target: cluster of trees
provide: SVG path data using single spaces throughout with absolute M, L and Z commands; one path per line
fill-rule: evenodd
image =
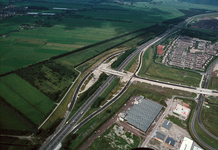
M 16 130 L 2 129 L 0 129 L 0 134 L 9 135 L 28 135 L 32 133 L 33 132 L 28 131 Z
M 54 61 L 51 60 L 47 61 L 46 61 L 32 65 L 29 66 L 18 70 L 14 72 L 17 74 L 21 77 L 26 80 L 32 85 L 34 86 L 43 93 L 48 96 L 51 100 L 56 101 L 58 101 L 64 89 L 65 90 L 68 86 L 67 84 L 63 89 L 59 90 L 54 90 L 53 92 L 49 92 L 41 89 L 44 81 L 48 81 L 52 83 L 55 86 L 62 81 L 67 78 L 72 80 L 78 76 L 78 72 L 77 72 L 73 69 L 71 70 L 60 64 Z M 50 69 L 52 71 L 48 71 L 52 74 L 52 77 L 51 77 L 47 75 L 49 73 L 42 67 L 46 67 Z M 54 77 L 55 79 L 55 80 L 53 79 Z
M 86 91 L 81 95 L 77 101 L 79 102 L 77 103 L 81 103 L 85 101 L 97 90 L 108 77 L 108 75 L 104 73 L 102 73 L 99 78 L 97 82 L 96 81 L 94 85 L 93 85 Z
M 92 105 L 91 108 L 98 108 L 105 99 L 104 97 L 98 97 Z
M 71 150 L 70 147 L 71 144 L 73 140 L 75 140 L 77 138 L 78 134 L 70 134 L 70 136 L 69 134 L 63 143 L 63 146 L 62 144 L 61 150 Z
M 42 6 L 36 6 L 30 5 L 32 6 L 28 6 L 28 9 L 32 9 L 41 10 L 49 10 L 49 8 Z
M 91 9 L 98 10 L 106 10 L 119 11 L 130 11 L 126 9 L 121 8 L 123 9 L 110 8 L 103 7 L 105 8 L 93 8 Z
M 112 91 L 119 82 L 120 80 L 120 78 L 116 78 L 112 83 L 105 91 L 102 95 L 95 100 L 91 107 L 92 108 L 98 108 L 102 103 L 103 102 L 105 101 L 109 94 L 113 94 Z
M 218 36 L 207 33 L 202 33 L 204 32 L 196 31 L 187 29 L 183 29 L 180 31 L 181 35 L 185 35 L 190 37 L 194 37 L 197 38 L 211 41 L 212 43 L 216 41 L 217 41 L 218 37 Z
M 208 13 L 217 12 L 215 11 L 210 11 L 206 9 L 200 9 L 190 8 L 189 10 L 179 9 L 179 11 L 181 11 L 183 13 L 188 17 L 195 16 L 195 15 Z
M 136 50 L 136 48 L 132 48 L 132 49 L 125 51 L 125 53 L 121 55 L 118 59 L 111 64 L 111 67 L 115 69 L 116 68 L 129 56 L 132 52 Z
M 34 148 L 34 147 L 30 142 L 26 140 L 22 140 L 18 138 L 14 137 L 12 137 L 2 136 L 1 138 L 0 136 L 1 141 L 0 142 L 0 146 L 2 150 L 13 149 L 20 150 L 18 149 L 22 150 L 20 149 L 25 150 L 33 150 Z
M 60 76 L 64 76 L 69 78 L 76 77 L 78 76 L 78 72 L 71 70 L 65 67 L 59 63 L 58 63 L 54 61 L 47 61 L 49 62 L 45 63 L 45 66 L 52 70 L 54 72 L 59 74 Z
M 146 38 L 136 44 L 139 46 L 152 39 L 153 37 L 154 36 Z
M 36 136 L 37 136 L 41 137 L 41 141 L 43 141 L 49 136 L 53 133 L 54 133 L 54 132 L 59 124 L 60 124 L 63 119 L 64 118 L 59 118 L 50 125 L 49 126 L 48 128 L 44 129 L 40 128 L 36 134 Z
M 132 23 L 134 22 L 132 21 L 124 20 L 110 19 L 98 18 L 88 17 L 84 17 L 84 19 L 95 20 L 109 21 L 118 22 Z

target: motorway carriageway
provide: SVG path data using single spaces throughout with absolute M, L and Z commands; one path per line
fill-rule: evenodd
M 58 144 L 63 141 L 65 137 L 69 134 L 69 130 L 70 131 L 73 129 L 72 133 L 76 132 L 82 125 L 82 123 L 84 123 L 90 119 L 92 118 L 90 116 L 83 121 L 77 125 L 77 123 L 88 110 L 92 104 L 106 89 L 110 84 L 116 77 L 117 76 L 111 75 L 107 78 L 107 79 L 102 85 L 102 86 L 98 88 L 94 94 L 85 102 L 73 116 L 69 119 L 68 124 L 65 124 L 58 132 L 54 134 L 53 138 L 46 143 L 39 149 L 44 150 L 44 149 L 51 150 L 55 149 Z M 122 70 L 138 53 L 144 49 L 148 49 L 147 48 L 163 38 L 165 36 L 167 37 L 171 35 L 172 34 L 166 35 L 176 29 L 178 27 L 174 27 L 170 29 L 163 34 L 149 41 L 141 46 L 124 60 L 121 64 L 117 69 L 117 71 L 122 71 Z M 73 109 L 74 104 L 78 93 L 79 92 L 79 88 L 77 88 L 74 94 L 69 110 Z M 84 80 L 78 85 L 80 86 L 83 84 Z M 120 95 L 125 91 L 122 91 L 118 94 Z M 103 110 L 104 109 L 99 109 L 98 113 L 99 112 Z M 181 24 L 186 21 L 184 21 L 179 24 Z M 130 80 L 129 82 L 126 84 L 130 84 Z M 104 108 L 105 109 L 106 108 L 106 104 Z M 125 90 L 126 88 L 122 89 Z M 94 70 L 93 68 L 92 72 Z
M 107 88 L 110 84 L 116 77 L 117 76 L 111 75 L 107 78 L 107 79 L 102 85 L 102 86 L 98 88 L 94 94 L 85 102 L 73 116 L 69 119 L 68 124 L 66 124 L 56 133 L 54 135 L 52 139 L 48 141 L 44 144 L 42 146 L 40 149 L 42 150 L 46 149 L 47 150 L 52 150 L 56 148 L 59 143 L 63 141 L 65 137 L 69 134 L 69 131 L 77 125 L 77 123 L 88 110 L 92 104 Z M 168 30 L 169 31 L 149 41 L 141 46 L 126 58 L 120 65 L 117 69 L 117 71 L 121 71 L 139 52 L 146 48 L 146 49 L 161 39 L 176 28 L 172 28 Z M 70 107 L 68 110 L 71 110 L 73 107 L 76 100 L 77 95 L 79 91 L 79 88 L 77 88 L 75 93 L 74 94 Z M 84 81 L 80 83 L 79 86 L 81 86 Z

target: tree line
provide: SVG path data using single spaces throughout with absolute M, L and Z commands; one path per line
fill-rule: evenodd
M 108 75 L 104 73 L 102 73 L 99 77 L 98 81 L 94 82 L 96 83 L 94 84 L 80 96 L 77 101 L 79 103 L 81 103 L 85 101 L 99 88 L 104 82 L 108 77 Z
M 110 93 L 119 82 L 120 80 L 120 78 L 116 78 L 108 88 L 106 91 L 105 89 L 105 91 L 101 96 L 97 98 L 91 106 L 91 108 L 96 108 L 100 107 L 100 106 L 106 99 Z
M 132 49 L 125 51 L 125 53 L 121 55 L 118 59 L 111 64 L 111 68 L 117 69 L 116 68 L 130 55 L 134 50 L 135 52 L 136 48 L 132 48 Z

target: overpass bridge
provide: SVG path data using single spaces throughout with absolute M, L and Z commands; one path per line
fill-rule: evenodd
M 105 68 L 106 67 L 100 69 L 101 71 L 106 73 L 111 74 L 122 77 L 126 75 L 126 73 L 125 73 L 111 69 Z

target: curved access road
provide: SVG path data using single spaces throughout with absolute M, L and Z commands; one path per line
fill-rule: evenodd
M 78 122 L 82 117 L 88 110 L 92 104 L 107 88 L 110 84 L 116 77 L 117 76 L 111 75 L 107 78 L 107 79 L 95 92 L 80 108 L 69 120 L 67 125 L 66 123 L 58 132 L 54 134 L 52 138 L 46 141 L 46 143 L 44 143 L 40 149 L 43 150 L 52 150 L 56 148 L 59 143 L 63 141 L 66 136 L 68 135 L 71 130 L 77 128 L 81 126 L 81 122 L 78 126 L 77 124 Z M 146 49 L 164 37 L 169 33 L 176 29 L 176 27 L 169 29 L 168 31 L 161 35 L 149 41 L 142 45 L 125 59 L 119 66 L 117 69 L 117 71 L 121 71 L 138 53 L 144 49 Z M 70 106 L 69 109 L 70 110 L 72 109 L 76 100 L 76 98 L 80 88 L 77 88 L 74 95 Z M 85 80 L 84 80 L 78 85 L 80 86 L 82 85 Z M 89 118 L 85 120 L 89 120 L 91 118 Z M 131 81 L 127 82 L 130 83 L 130 82 Z M 122 93 L 123 92 L 119 93 L 122 94 Z
M 111 75 L 107 78 L 107 79 L 95 92 L 80 108 L 69 120 L 67 125 L 66 123 L 62 128 L 61 126 L 60 130 L 55 133 L 51 139 L 46 141 L 46 143 L 44 143 L 40 149 L 41 150 L 52 150 L 56 148 L 58 144 L 64 140 L 64 139 L 71 131 L 72 129 L 72 133 L 73 133 L 89 120 L 93 117 L 91 116 L 87 118 L 77 125 L 78 122 L 82 117 L 88 110 L 92 104 L 107 88 L 110 84 L 116 77 L 117 76 Z M 144 49 L 146 49 L 158 41 L 167 36 L 171 36 L 167 34 L 177 29 L 177 27 L 174 27 L 170 29 L 163 34 L 149 41 L 141 46 L 124 60 L 117 69 L 117 71 L 121 71 L 138 53 Z M 75 92 L 70 106 L 68 111 L 72 109 L 76 100 L 76 98 L 80 88 L 77 88 Z M 82 80 L 78 87 L 82 87 L 81 86 L 85 80 Z M 107 107 L 106 105 L 103 109 L 99 109 L 98 113 L 99 112 L 105 109 Z M 120 95 L 125 91 L 125 87 L 119 94 Z M 179 24 L 180 25 L 184 24 L 184 23 L 187 19 Z M 130 85 L 130 81 L 129 81 L 126 86 L 128 86 L 129 83 Z M 87 74 L 86 78 L 88 76 Z M 111 104 L 113 102 L 112 100 Z
M 213 148 L 200 139 L 197 134 L 195 130 L 194 125 L 196 117 L 197 115 L 198 123 L 200 126 L 204 131 L 206 133 L 213 138 L 217 140 L 218 140 L 218 137 L 217 137 L 208 131 L 203 125 L 201 121 L 201 113 L 205 97 L 205 95 L 200 95 L 197 106 L 196 107 L 192 120 L 191 125 L 191 129 L 194 135 L 198 140 L 199 141 L 206 147 L 213 150 L 215 148 Z M 211 74 L 212 71 L 216 63 L 218 63 L 218 59 L 217 59 L 208 67 L 207 71 L 203 85 L 203 87 L 207 88 L 208 86 Z M 198 107 L 200 107 L 199 110 L 198 112 Z

